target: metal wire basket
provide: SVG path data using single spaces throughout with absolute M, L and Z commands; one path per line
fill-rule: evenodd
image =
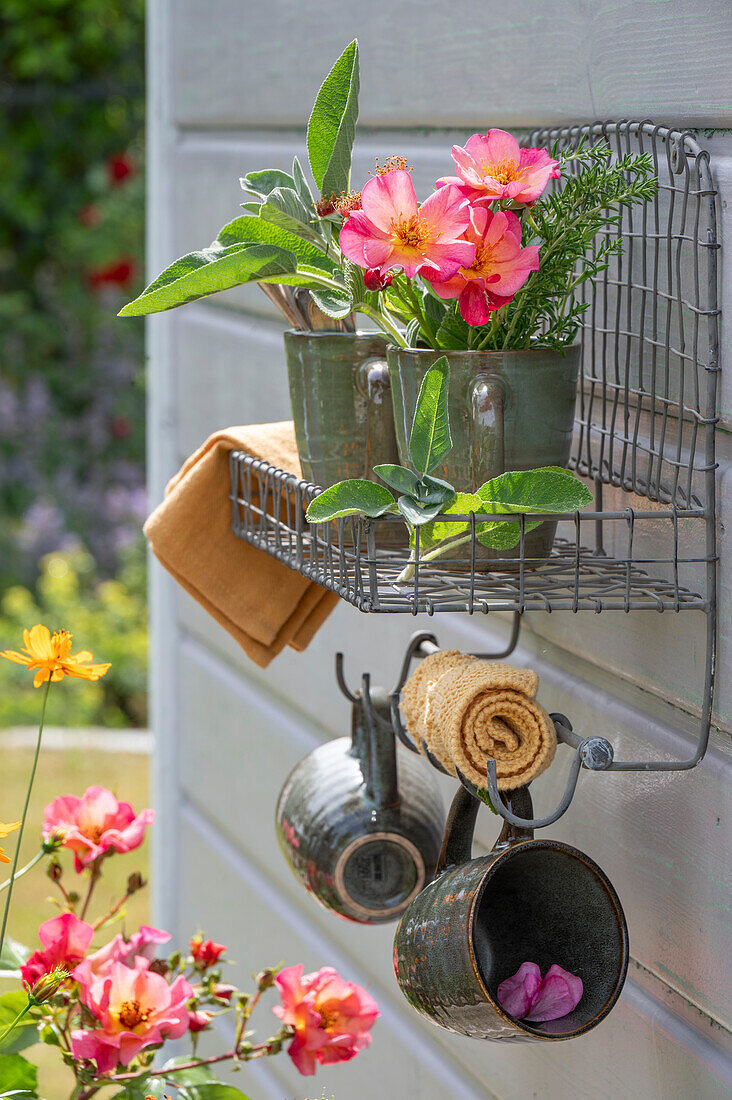
M 618 156 L 631 152 L 650 152 L 658 182 L 657 196 L 639 208 L 623 209 L 617 222 L 605 228 L 606 237 L 623 239 L 622 253 L 610 255 L 608 267 L 579 288 L 587 308 L 582 320 L 582 353 L 571 467 L 594 488 L 595 508 L 563 519 L 553 550 L 547 558 L 526 557 L 525 529 L 532 516 L 520 517 L 521 539 L 512 555 L 487 561 L 476 535 L 475 516 L 440 517 L 441 521 L 471 524 L 459 557 L 418 564 L 409 580 L 398 580 L 409 560 L 409 548 L 383 536 L 387 526 L 402 523 L 396 516 L 370 521 L 350 518 L 319 526 L 305 524 L 306 506 L 321 489 L 238 451 L 230 456 L 233 533 L 346 599 L 364 613 L 490 612 L 644 610 L 705 613 L 707 621 L 704 704 L 699 748 L 693 759 L 673 766 L 692 767 L 704 753 L 711 717 L 716 630 L 715 427 L 717 419 L 718 332 L 716 192 L 709 157 L 692 135 L 644 121 L 620 121 L 532 131 L 527 140 L 529 145 L 576 147 L 580 141 L 605 139 Z M 517 523 L 516 514 L 490 518 Z

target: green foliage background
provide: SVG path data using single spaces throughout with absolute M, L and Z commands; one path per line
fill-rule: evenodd
M 5 0 L 0 8 L 0 114 L 4 123 L 0 149 L 0 648 L 20 648 L 19 630 L 40 620 L 52 629 L 67 626 L 80 644 L 115 666 L 104 684 L 62 694 L 64 711 L 50 720 L 69 723 L 139 724 L 145 720 L 144 556 L 138 531 L 144 511 L 144 365 L 142 324 L 116 320 L 116 311 L 142 284 L 143 220 L 144 0 Z M 3 662 L 0 671 L 0 725 L 36 721 L 38 703 L 13 666 Z M 132 270 L 126 286 L 104 278 L 104 271 L 121 263 Z M 130 171 L 115 179 L 114 158 L 121 157 Z

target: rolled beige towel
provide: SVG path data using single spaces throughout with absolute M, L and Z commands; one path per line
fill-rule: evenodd
M 452 775 L 457 770 L 478 786 L 485 787 L 486 761 L 496 760 L 498 789 L 509 790 L 527 784 L 550 765 L 556 749 L 556 733 L 552 722 L 536 698 L 539 680 L 534 671 L 486 661 L 453 651 L 441 651 L 424 659 L 404 686 L 402 706 L 408 729 L 423 752 L 425 745 Z

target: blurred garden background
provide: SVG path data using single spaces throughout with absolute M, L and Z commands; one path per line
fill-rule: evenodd
M 144 3 L 138 0 L 4 0 L 0 10 L 0 111 L 4 123 L 0 150 L 0 642 L 17 648 L 22 628 L 37 622 L 71 629 L 84 648 L 113 663 L 109 676 L 82 691 L 57 691 L 50 696 L 48 721 L 55 726 L 144 726 L 146 722 L 145 552 L 140 527 L 145 515 L 144 360 L 142 322 L 118 321 L 116 311 L 142 287 L 144 203 Z M 35 723 L 39 700 L 29 681 L 8 661 L 0 666 L 0 728 Z

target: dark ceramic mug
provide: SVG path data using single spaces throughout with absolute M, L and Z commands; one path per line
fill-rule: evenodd
M 451 807 L 435 880 L 412 902 L 397 928 L 394 946 L 394 967 L 399 985 L 410 1004 L 431 1021 L 451 1031 L 477 1038 L 523 1040 L 562 1040 L 582 1035 L 597 1025 L 613 1007 L 625 981 L 629 955 L 627 924 L 617 894 L 602 870 L 581 851 L 555 840 L 533 839 L 533 832 L 505 825 L 491 853 L 471 860 L 472 837 L 479 803 L 461 787 Z M 584 990 L 578 1006 L 568 1016 L 549 1022 L 531 1023 L 513 1018 L 499 1004 L 496 989 L 526 961 L 537 962 L 543 975 L 553 963 L 582 978 Z M 507 794 L 506 801 L 517 816 L 532 817 L 531 799 L 525 787 Z
M 297 878 L 322 905 L 346 919 L 369 924 L 395 920 L 433 877 L 439 853 L 444 821 L 442 801 L 432 771 L 422 759 L 396 745 L 392 728 L 369 722 L 361 699 L 353 704 L 351 738 L 343 738 L 323 744 L 303 759 L 290 774 L 280 795 L 276 812 L 277 836 L 286 859 Z M 371 688 L 371 702 L 379 717 L 389 719 L 390 707 L 386 691 Z

